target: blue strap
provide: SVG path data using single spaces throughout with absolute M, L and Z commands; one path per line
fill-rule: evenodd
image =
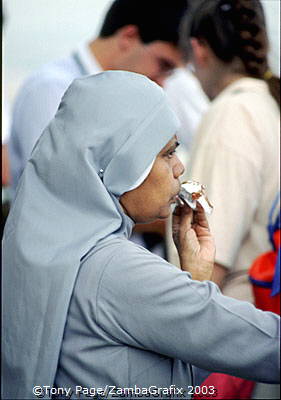
M 280 293 L 280 264 L 281 252 L 281 248 L 279 248 L 277 256 L 277 258 L 275 266 L 275 272 L 272 284 L 272 288 L 271 295 L 272 297 Z
M 280 208 L 279 206 L 279 211 L 275 219 L 276 220 L 273 220 L 273 216 L 280 200 L 280 193 L 278 193 L 274 201 L 271 209 L 269 215 L 269 222 L 268 227 L 269 237 L 273 247 L 275 251 L 277 250 L 274 242 L 273 237 L 274 233 L 279 229 L 280 229 L 281 223 Z M 278 250 L 277 258 L 275 266 L 275 271 L 272 284 L 272 288 L 271 295 L 272 297 L 279 293 L 280 293 L 280 256 L 281 258 L 280 247 Z
M 279 229 L 280 229 L 281 223 L 280 211 L 280 207 L 279 206 L 279 211 L 277 215 L 275 220 L 273 220 L 273 216 L 275 212 L 277 206 L 280 200 L 280 193 L 278 193 L 274 201 L 269 214 L 269 223 L 267 227 L 269 235 L 270 240 L 273 247 L 276 251 L 275 245 L 273 239 L 274 232 Z
M 271 289 L 272 287 L 272 282 L 268 282 L 255 279 L 253 277 L 249 276 L 249 280 L 254 284 L 257 286 L 266 288 Z
M 278 250 L 276 263 L 275 266 L 275 270 L 273 280 L 272 282 L 266 282 L 257 280 L 250 277 L 250 281 L 258 286 L 267 288 L 271 288 L 271 297 L 272 297 L 280 293 L 280 269 L 281 249 L 279 248 Z M 275 251 L 277 250 L 273 239 L 274 234 L 281 226 L 281 221 L 280 208 L 279 206 L 279 211 L 274 221 L 273 218 L 275 211 L 276 213 L 276 208 L 280 200 L 280 193 L 278 193 L 274 201 L 269 214 L 269 222 L 268 227 L 269 238 L 271 242 L 272 246 Z

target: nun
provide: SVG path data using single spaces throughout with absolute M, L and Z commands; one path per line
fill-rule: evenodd
M 129 240 L 134 223 L 168 218 L 172 204 L 176 202 L 180 187 L 179 179 L 184 169 L 176 154 L 178 121 L 169 106 L 163 90 L 143 75 L 120 71 L 109 71 L 75 80 L 66 91 L 56 114 L 37 142 L 21 178 L 16 197 L 6 224 L 3 242 L 3 399 L 70 398 L 150 398 L 191 398 L 203 375 L 200 371 L 225 373 L 252 380 L 273 383 L 279 382 L 279 341 L 278 336 L 279 316 L 258 310 L 253 305 L 223 296 L 216 285 L 210 281 L 214 259 L 214 244 L 203 209 L 193 211 L 186 206 L 176 208 L 173 225 L 174 237 L 181 261 L 181 270 Z

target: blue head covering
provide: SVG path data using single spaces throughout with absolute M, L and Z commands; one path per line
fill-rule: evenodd
M 163 89 L 142 75 L 120 71 L 109 71 L 75 80 L 66 91 L 56 114 L 37 142 L 20 181 L 16 197 L 5 228 L 3 247 L 3 306 L 3 347 L 4 397 L 9 398 L 32 398 L 32 388 L 36 385 L 53 385 L 69 303 L 81 260 L 99 241 L 107 239 L 112 235 L 129 235 L 133 222 L 123 213 L 118 198 L 133 186 L 178 129 L 178 121 L 169 107 Z

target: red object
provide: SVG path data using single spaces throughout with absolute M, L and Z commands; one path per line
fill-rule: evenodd
M 253 285 L 253 290 L 255 299 L 255 303 L 256 307 L 265 311 L 270 311 L 280 315 L 280 294 L 277 295 L 273 297 L 270 297 L 270 295 L 271 289 L 259 287 Z
M 265 311 L 271 311 L 280 315 L 280 293 L 273 296 L 271 294 L 271 284 L 273 281 L 275 272 L 275 268 L 278 268 L 277 265 L 278 250 L 280 249 L 280 228 L 273 233 L 273 239 L 275 250 L 270 251 L 259 256 L 253 263 L 249 271 L 250 279 L 252 283 L 256 307 Z M 268 285 L 268 287 L 264 286 Z
M 255 384 L 255 382 L 246 380 L 236 377 L 224 374 L 218 373 L 214 373 L 210 374 L 201 385 L 202 395 L 194 394 L 193 399 L 201 400 L 216 399 L 225 399 L 223 400 L 232 399 L 251 399 L 251 395 Z M 206 393 L 203 389 L 214 386 L 216 393 L 212 394 L 202 394 Z M 208 393 L 212 393 L 211 389 Z

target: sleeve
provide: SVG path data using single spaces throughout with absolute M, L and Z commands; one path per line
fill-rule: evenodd
M 16 139 L 18 151 L 20 155 L 23 168 L 30 156 L 32 150 L 37 140 L 43 131 L 55 114 L 63 94 L 68 85 L 64 81 L 54 77 L 41 78 L 37 77 L 32 80 L 27 81 L 21 90 L 17 98 L 14 108 L 12 126 L 12 132 L 13 140 Z
M 216 261 L 228 268 L 232 267 L 243 239 L 250 229 L 255 213 L 258 207 L 262 184 L 262 147 L 257 130 L 254 125 L 250 114 L 242 105 L 236 102 L 230 101 L 212 110 L 211 114 L 200 127 L 200 136 L 193 150 L 191 161 L 190 177 L 206 185 L 208 197 L 214 208 L 212 215 L 208 218 L 212 232 L 215 238 L 216 246 Z
M 247 379 L 266 382 L 279 382 L 278 337 L 279 316 L 258 310 L 251 304 L 223 296 L 215 284 L 207 281 L 203 282 L 193 281 L 188 274 L 180 270 L 156 256 L 146 251 L 132 249 L 125 248 L 117 253 L 104 271 L 99 286 L 96 302 L 97 322 L 101 327 L 118 341 L 129 346 L 158 353 L 193 365 L 209 371 L 226 373 Z

